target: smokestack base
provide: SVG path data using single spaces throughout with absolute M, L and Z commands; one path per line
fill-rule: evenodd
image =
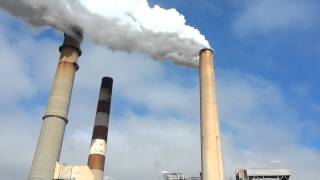
M 204 48 L 199 51 L 199 55 L 201 55 L 203 53 L 207 51 L 211 51 L 212 55 L 214 53 L 213 49 L 209 48 Z
M 59 51 L 61 52 L 63 48 L 68 47 L 74 48 L 78 53 L 80 57 L 82 53 L 82 52 L 80 48 L 80 45 L 83 40 L 83 31 L 81 27 L 77 26 L 72 26 L 70 29 L 70 31 L 66 33 L 64 33 L 64 40 L 63 44 L 59 47 Z

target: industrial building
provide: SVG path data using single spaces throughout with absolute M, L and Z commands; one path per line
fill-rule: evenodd
M 106 158 L 108 131 L 113 81 L 109 76 L 102 79 L 96 114 L 87 164 L 81 165 L 67 165 L 59 162 L 65 128 L 68 122 L 68 116 L 69 108 L 75 75 L 79 67 L 77 63 L 81 53 L 80 45 L 83 39 L 82 29 L 78 27 L 71 27 L 71 33 L 65 35 L 64 41 L 60 49 L 60 57 L 56 73 L 48 103 L 47 109 L 43 118 L 43 123 L 33 160 L 29 176 L 29 180 L 50 180 L 54 179 L 59 180 L 103 180 L 104 176 L 104 169 Z M 199 177 L 186 177 L 181 173 L 175 173 L 163 172 L 164 180 L 224 180 L 224 172 L 219 121 L 218 114 L 217 105 L 214 62 L 214 50 L 206 48 L 199 51 L 199 69 L 200 91 L 200 112 L 201 142 L 201 173 Z M 289 180 L 290 176 L 290 170 L 286 169 L 239 169 L 236 173 L 236 180 Z
M 201 177 L 186 177 L 181 173 L 173 173 L 165 172 L 163 173 L 164 177 L 164 180 L 201 180 Z
M 236 180 L 289 180 L 291 175 L 289 169 L 270 169 L 255 168 L 251 169 L 240 169 L 236 170 Z

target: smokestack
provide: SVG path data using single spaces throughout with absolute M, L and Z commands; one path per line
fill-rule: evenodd
M 104 77 L 102 80 L 100 91 L 98 104 L 96 114 L 95 123 L 94 127 L 89 155 L 88 161 L 88 165 L 98 180 L 103 180 L 105 160 L 105 158 L 107 143 L 108 128 L 110 111 L 112 91 L 113 79 L 109 77 Z
M 52 87 L 51 94 L 49 98 L 47 110 L 43 118 L 43 123 L 33 160 L 31 170 L 29 176 L 29 180 L 51 180 L 53 179 L 56 163 L 59 160 L 61 151 L 65 127 L 68 121 L 68 113 L 70 101 L 75 76 L 75 72 L 79 69 L 77 62 L 78 58 L 81 54 L 80 45 L 82 41 L 82 30 L 77 27 L 71 28 L 71 33 L 63 35 L 65 36 L 63 44 L 59 49 L 61 53 L 55 77 Z
M 201 154 L 202 176 L 202 180 L 224 180 L 223 158 L 222 157 L 221 141 L 219 123 L 217 105 L 216 93 L 215 78 L 213 60 L 213 49 L 202 49 L 199 54 L 200 58 L 200 90 L 201 128 Z

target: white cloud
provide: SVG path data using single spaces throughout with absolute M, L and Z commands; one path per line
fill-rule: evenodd
M 257 0 L 255 1 L 249 0 L 244 3 L 245 4 L 243 10 L 240 14 L 235 17 L 233 24 L 233 29 L 236 34 L 240 36 L 248 35 L 253 34 L 263 34 L 275 31 L 292 30 L 305 30 L 313 26 L 317 22 L 318 12 L 318 2 L 311 0 L 302 1 L 298 0 Z
M 148 0 L 131 0 L 130 3 L 126 0 L 107 1 L 91 0 L 76 0 L 72 1 L 58 0 L 49 0 L 45 1 L 31 0 L 18 1 L 2 0 L 0 3 L 0 8 L 34 26 L 35 27 L 51 27 L 64 32 L 70 31 L 70 26 L 73 25 L 79 26 L 84 31 L 85 37 L 91 40 L 97 44 L 102 45 L 116 51 L 127 52 L 141 52 L 156 60 L 171 60 L 177 64 L 196 67 L 199 63 L 197 58 L 199 50 L 205 47 L 210 47 L 209 43 L 199 30 L 186 24 L 186 18 L 175 9 L 164 9 L 157 5 L 150 7 Z

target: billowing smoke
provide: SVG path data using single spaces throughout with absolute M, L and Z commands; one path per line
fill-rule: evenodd
M 209 43 L 201 33 L 196 29 L 187 25 L 184 16 L 180 14 L 174 9 L 163 9 L 157 5 L 150 7 L 149 3 L 145 0 L 0 0 L 0 7 L 4 9 L 13 15 L 20 18 L 36 27 L 52 27 L 64 32 L 68 32 L 71 26 L 76 25 L 81 27 L 84 31 L 85 37 L 99 44 L 116 51 L 137 52 L 141 52 L 151 57 L 156 60 L 172 60 L 177 64 L 191 66 L 197 66 L 198 62 L 197 58 L 199 50 L 205 47 L 210 47 Z

